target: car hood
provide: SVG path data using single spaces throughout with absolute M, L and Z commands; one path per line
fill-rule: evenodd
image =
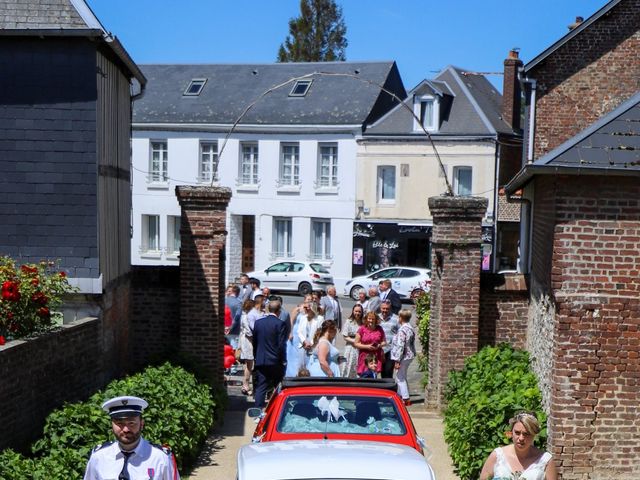
M 238 451 L 238 480 L 245 480 L 259 478 L 263 480 L 293 480 L 329 478 L 356 479 L 432 480 L 436 478 L 428 462 L 415 450 L 407 446 L 388 443 L 351 440 L 299 440 L 258 443 L 244 446 Z

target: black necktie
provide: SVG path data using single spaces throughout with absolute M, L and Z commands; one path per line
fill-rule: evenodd
M 124 458 L 124 464 L 122 469 L 118 477 L 118 480 L 130 480 L 130 478 L 129 473 L 127 469 L 130 456 L 134 454 L 134 451 L 126 452 L 122 451 L 121 453 L 123 454 Z

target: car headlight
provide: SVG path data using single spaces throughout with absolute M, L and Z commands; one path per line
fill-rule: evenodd
M 350 285 L 352 282 L 352 280 L 348 280 L 345 285 L 346 286 Z

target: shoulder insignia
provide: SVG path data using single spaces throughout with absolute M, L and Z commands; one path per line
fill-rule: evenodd
M 100 450 L 113 444 L 115 442 L 113 441 L 108 441 L 93 448 L 91 453 L 94 453 Z
M 153 443 L 149 442 L 152 446 L 161 450 L 167 455 L 171 455 L 172 453 L 170 446 L 167 444 L 160 445 L 158 444 Z

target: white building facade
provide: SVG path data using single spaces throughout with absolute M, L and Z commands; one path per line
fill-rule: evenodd
M 350 278 L 354 220 L 356 215 L 357 155 L 356 137 L 362 134 L 363 124 L 377 111 L 379 116 L 391 106 L 392 100 L 380 100 L 380 89 L 365 87 L 350 78 L 315 78 L 293 81 L 279 92 L 255 103 L 255 107 L 234 128 L 234 123 L 253 99 L 260 97 L 261 89 L 285 79 L 303 75 L 317 68 L 316 64 L 279 64 L 256 66 L 143 66 L 150 78 L 150 89 L 137 104 L 133 124 L 132 157 L 133 210 L 132 263 L 136 265 L 178 265 L 180 244 L 180 209 L 174 192 L 177 185 L 219 185 L 231 188 L 232 196 L 227 212 L 226 280 L 233 283 L 242 272 L 261 269 L 280 260 L 314 261 L 328 266 L 339 289 Z M 322 65 L 323 69 L 368 72 L 378 82 L 385 83 L 389 76 L 397 77 L 397 93 L 404 92 L 394 63 L 352 64 L 337 62 Z M 224 93 L 232 82 L 237 82 L 236 91 Z M 199 82 L 201 93 L 186 95 L 190 91 L 199 89 L 193 82 Z
M 350 278 L 350 263 L 353 223 L 355 217 L 356 157 L 355 133 L 279 134 L 244 134 L 231 136 L 218 156 L 226 139 L 224 133 L 139 130 L 135 128 L 132 147 L 133 165 L 133 228 L 132 263 L 140 265 L 179 264 L 180 231 L 180 209 L 174 192 L 177 185 L 211 184 L 211 172 L 219 172 L 213 183 L 232 188 L 232 197 L 228 208 L 227 277 L 231 282 L 243 271 L 263 268 L 276 261 L 290 259 L 317 261 L 328 266 L 338 283 Z

